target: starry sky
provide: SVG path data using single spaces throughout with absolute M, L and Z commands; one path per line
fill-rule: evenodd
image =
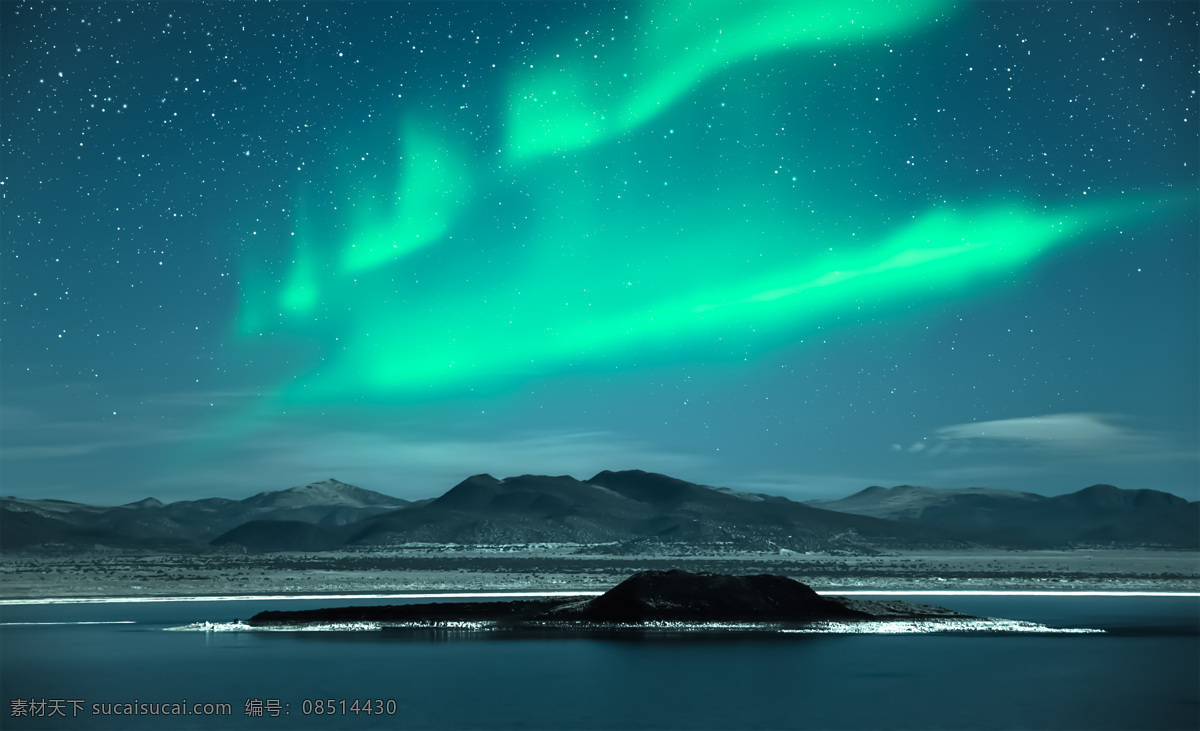
M 805 499 L 839 497 L 872 485 L 984 486 L 1061 495 L 1100 482 L 1200 497 L 1200 377 L 1198 15 L 1197 3 L 728 2 L 183 2 L 0 2 L 0 458 L 0 493 L 101 503 L 246 496 L 332 477 L 403 498 L 434 497 L 469 475 L 568 474 L 585 479 L 601 469 L 647 469 L 698 482 Z

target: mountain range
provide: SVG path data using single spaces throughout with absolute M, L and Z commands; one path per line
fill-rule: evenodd
M 1197 536 L 1200 532 L 1200 503 L 1189 502 L 1174 494 L 1149 489 L 1127 490 L 1100 483 L 1070 494 L 1048 497 L 1032 493 L 978 488 L 940 490 L 908 485 L 890 488 L 874 486 L 840 500 L 808 502 L 814 507 L 958 532 L 976 542 L 994 545 L 1049 547 L 1059 545 L 1161 545 L 1185 548 L 1199 548 Z
M 318 527 L 335 527 L 355 523 L 369 517 L 407 507 L 414 503 L 330 479 L 304 486 L 278 491 L 263 492 L 242 500 L 211 498 L 165 504 L 153 497 L 113 508 L 56 500 L 34 500 L 11 497 L 0 498 L 0 548 L 7 549 L 52 544 L 74 545 L 95 544 L 119 547 L 187 548 L 205 544 L 238 526 L 258 521 L 293 523 Z
M 1125 490 L 1102 484 L 1057 497 L 982 488 L 947 490 L 912 486 L 872 487 L 839 500 L 798 502 L 781 497 L 699 485 L 663 475 L 634 470 L 601 472 L 584 482 L 568 476 L 469 477 L 437 498 L 412 502 L 331 480 L 240 499 L 214 498 L 165 504 L 152 498 L 109 508 L 65 501 L 0 498 L 0 548 L 7 550 L 104 546 L 164 550 L 314 551 L 421 543 L 476 545 L 551 543 L 591 543 L 593 552 L 636 553 L 667 544 L 717 550 L 866 552 L 920 548 L 986 546 L 1027 549 L 1084 546 L 1144 546 L 1200 550 L 1200 504 L 1156 490 Z

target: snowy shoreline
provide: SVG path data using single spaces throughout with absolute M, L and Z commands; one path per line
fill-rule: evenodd
M 502 632 L 560 632 L 564 635 L 613 632 L 672 633 L 745 633 L 768 634 L 913 634 L 968 633 L 1003 634 L 1014 633 L 1061 634 L 1103 634 L 1105 630 L 1086 628 L 1055 628 L 1031 622 L 984 617 L 910 620 L 864 621 L 821 621 L 799 626 L 774 623 L 696 622 L 651 622 L 639 624 L 603 624 L 531 623 L 514 627 L 500 627 L 495 622 L 475 621 L 419 622 L 322 622 L 303 624 L 253 625 L 242 622 L 197 622 L 182 626 L 165 628 L 165 631 L 200 632 L 381 632 L 387 630 L 402 630 L 463 633 Z

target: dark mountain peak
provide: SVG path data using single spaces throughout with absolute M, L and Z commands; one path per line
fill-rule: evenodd
M 255 509 L 293 509 L 319 506 L 376 507 L 401 507 L 408 504 L 407 501 L 331 479 L 283 490 L 263 492 L 242 501 L 243 506 Z
M 488 503 L 498 494 L 503 483 L 491 475 L 486 473 L 474 475 L 465 479 L 438 498 L 430 503 L 431 507 L 459 510 L 478 510 Z
M 907 494 L 929 492 L 933 492 L 932 488 L 909 485 L 908 484 L 891 487 L 884 487 L 876 485 L 870 486 L 843 499 L 847 500 L 861 498 L 869 498 L 882 499 Z
M 770 575 L 737 576 L 690 572 L 675 569 L 667 571 L 655 570 L 638 573 L 586 604 L 584 615 L 590 621 L 633 623 L 649 621 L 787 621 L 860 617 L 865 615 L 836 602 L 821 597 L 807 585 L 785 577 Z
M 459 485 L 472 484 L 482 484 L 497 485 L 502 481 L 487 473 L 480 473 L 469 477 L 462 481 Z
M 298 486 L 279 491 L 280 493 L 301 494 L 311 494 L 315 493 L 330 494 L 351 494 L 369 492 L 353 485 L 331 478 L 326 480 L 310 483 L 306 485 Z
M 543 475 L 524 474 L 519 476 L 503 478 L 499 483 L 505 487 L 512 488 L 553 489 L 568 485 L 572 486 L 582 484 L 573 477 L 568 475 L 553 476 Z
M 509 518 L 530 519 L 560 518 L 581 512 L 590 513 L 597 500 L 603 498 L 596 486 L 581 482 L 570 476 L 551 476 L 527 474 L 498 480 L 489 475 L 478 475 L 467 479 L 431 503 L 430 507 L 478 514 L 480 517 L 495 518 L 502 515 Z
M 203 512 L 211 512 L 235 505 L 243 501 L 234 500 L 234 499 L 218 497 L 189 501 L 179 501 L 170 503 L 165 506 L 168 510 L 185 510 L 194 509 Z
M 335 490 L 352 489 L 350 490 L 359 489 L 352 485 L 340 481 L 334 478 L 330 478 L 326 480 L 310 483 L 306 485 L 289 488 L 283 492 L 299 492 L 320 489 L 331 489 Z
M 1187 501 L 1175 494 L 1149 489 L 1128 490 L 1105 484 L 1096 484 L 1070 494 L 1059 496 L 1053 500 L 1068 504 L 1098 508 L 1162 508 L 1186 505 Z
M 716 492 L 689 482 L 657 473 L 652 473 L 639 470 L 631 470 L 615 472 L 606 470 L 599 473 L 586 482 L 606 488 L 623 496 L 640 502 L 658 505 L 678 502 L 696 494 L 701 490 L 708 492 Z
M 1104 484 L 1097 484 L 1085 488 L 1074 493 L 1059 496 L 1054 499 L 1060 502 L 1083 506 L 1096 507 L 1122 507 L 1127 505 L 1129 501 L 1125 491 L 1112 485 Z
M 165 505 L 159 500 L 152 497 L 147 497 L 145 499 L 127 504 L 121 507 L 138 509 L 147 508 L 160 508 Z
M 850 497 L 859 497 L 874 496 L 888 493 L 890 489 L 877 485 L 873 485 L 851 495 Z
M 591 479 L 586 481 L 593 483 L 615 476 L 627 475 L 640 476 L 651 474 L 639 469 L 623 470 L 618 471 L 604 470 L 597 474 Z

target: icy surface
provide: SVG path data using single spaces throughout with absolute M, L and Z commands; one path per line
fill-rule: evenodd
M 987 618 L 966 618 L 962 619 L 911 620 L 847 623 L 827 622 L 815 623 L 810 627 L 780 629 L 784 633 L 817 634 L 923 634 L 955 632 L 984 633 L 1024 633 L 1079 634 L 1101 633 L 1105 630 L 1082 628 L 1054 628 L 1030 622 Z
M 989 618 L 959 618 L 950 619 L 879 621 L 816 622 L 800 627 L 768 623 L 711 622 L 705 623 L 655 621 L 636 624 L 607 624 L 543 622 L 520 625 L 518 629 L 539 629 L 573 631 L 606 630 L 690 632 L 777 632 L 783 634 L 924 634 L 947 633 L 1010 633 L 1077 634 L 1104 633 L 1099 629 L 1077 628 L 1055 628 L 1030 622 Z M 419 622 L 367 622 L 321 623 L 255 626 L 240 622 L 200 622 L 166 629 L 172 631 L 229 632 L 233 631 L 286 632 L 379 631 L 385 629 L 426 629 L 468 631 L 484 631 L 502 629 L 495 622 L 477 621 L 453 621 L 439 622 L 423 621 Z

